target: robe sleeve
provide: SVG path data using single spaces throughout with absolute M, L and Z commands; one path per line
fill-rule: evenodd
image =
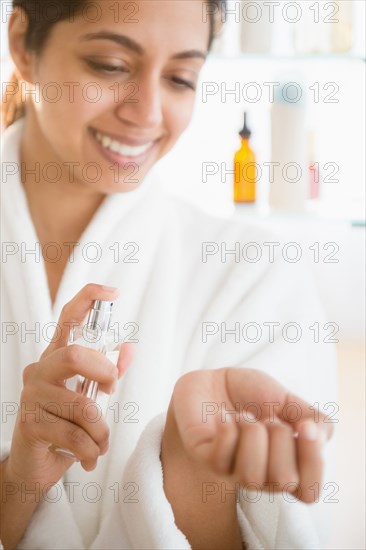
M 90 550 L 105 548 L 109 550 L 156 549 L 182 550 L 191 548 L 188 541 L 175 524 L 172 508 L 164 493 L 162 466 L 160 460 L 161 441 L 165 423 L 166 413 L 162 413 L 150 421 L 142 433 L 134 450 L 127 463 L 121 478 L 121 486 L 126 487 L 131 486 L 132 491 L 128 491 L 129 497 L 116 502 L 111 511 L 102 520 L 99 533 L 90 547 Z M 85 549 L 80 531 L 72 515 L 66 494 L 62 489 L 62 482 L 51 489 L 46 500 L 41 503 L 35 512 L 24 536 L 17 548 L 21 550 L 30 550 L 35 548 L 39 550 L 64 549 L 77 550 Z
M 112 511 L 102 521 L 99 533 L 89 550 L 97 550 L 104 548 L 111 550 L 189 550 L 191 547 L 186 537 L 175 524 L 173 511 L 163 489 L 163 472 L 160 458 L 161 442 L 165 424 L 166 413 L 162 413 L 151 420 L 142 433 L 135 449 L 127 463 L 121 479 L 122 486 L 129 484 L 134 488 L 133 497 L 116 503 Z M 82 538 L 71 512 L 65 495 L 60 496 L 59 489 L 55 488 L 50 491 L 48 499 L 39 505 L 28 527 L 25 535 L 17 548 L 21 550 L 30 550 L 36 548 L 40 550 L 63 549 L 77 550 L 85 548 Z M 250 541 L 250 549 L 259 549 L 263 547 L 256 537 L 255 532 L 240 508 L 238 506 L 238 515 L 243 541 Z
M 120 506 L 116 506 L 113 514 L 107 517 L 100 534 L 92 545 L 92 549 L 109 548 L 113 549 L 126 548 L 137 550 L 189 550 L 191 547 L 186 537 L 175 524 L 173 511 L 163 489 L 163 471 L 160 459 L 161 444 L 166 418 L 166 412 L 152 419 L 147 426 L 141 436 L 137 445 L 126 466 L 121 483 L 125 484 L 133 482 L 137 490 L 134 501 L 124 499 Z M 248 550 L 258 550 L 264 547 L 255 534 L 256 525 L 251 523 L 238 505 L 237 509 L 238 519 L 243 541 L 247 546 Z M 115 530 L 115 524 L 123 525 L 129 541 L 130 546 L 120 546 L 121 536 Z M 278 515 L 281 513 L 279 500 L 275 504 Z M 269 539 L 276 537 L 276 530 L 268 534 Z M 314 546 L 308 545 L 303 548 L 317 548 L 317 539 Z M 269 547 L 265 548 L 284 548 L 283 546 Z M 264 524 L 266 520 L 262 517 L 260 522 Z M 296 520 L 296 515 L 291 517 Z M 267 525 L 267 535 L 269 530 Z
M 116 549 L 153 550 L 189 550 L 191 547 L 186 537 L 175 524 L 173 511 L 163 489 L 163 472 L 160 460 L 161 442 L 165 424 L 166 412 L 150 421 L 141 436 L 136 447 L 127 464 L 122 479 L 123 484 L 134 483 L 136 494 L 132 500 L 124 499 L 104 521 L 100 533 L 91 548 L 96 550 L 101 548 Z M 281 497 L 274 496 L 273 501 L 269 499 L 258 500 L 259 505 L 243 506 L 243 502 L 239 502 L 237 506 L 238 520 L 244 548 L 248 550 L 273 549 L 283 550 L 297 548 L 317 550 L 321 547 L 307 505 L 300 503 L 285 503 Z M 123 533 L 116 530 L 116 525 L 123 526 Z M 258 495 L 251 495 L 251 500 L 256 499 Z M 121 545 L 123 539 L 126 546 Z

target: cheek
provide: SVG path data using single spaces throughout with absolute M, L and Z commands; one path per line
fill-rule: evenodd
M 88 126 L 93 125 L 93 121 L 106 112 L 114 108 L 114 99 L 113 92 L 104 88 L 96 82 L 76 82 L 64 77 L 63 80 L 56 80 L 52 82 L 69 82 L 68 86 L 64 84 L 51 87 L 48 83 L 41 87 L 40 99 L 36 106 L 38 113 L 38 119 L 45 135 L 59 153 L 73 157 L 77 152 L 82 153 L 85 142 L 85 137 Z M 57 100 L 50 99 L 56 97 L 57 90 Z
M 82 73 L 79 66 L 72 63 L 65 57 L 52 62 L 48 58 L 44 63 L 42 72 L 39 76 L 40 88 L 38 110 L 39 115 L 43 118 L 47 117 L 48 122 L 54 127 L 63 128 L 68 137 L 72 130 L 74 135 L 84 129 L 83 125 L 94 119 L 102 112 L 113 107 L 114 97 L 113 91 L 101 84 L 97 79 Z
M 67 85 L 44 85 L 41 94 L 40 92 L 39 114 L 49 117 L 59 117 L 56 122 L 67 128 L 71 121 L 76 126 L 85 120 L 85 124 L 98 117 L 99 113 L 112 109 L 114 105 L 113 98 L 113 92 L 104 88 L 96 82 L 74 82 L 70 80 Z
M 165 123 L 168 129 L 171 136 L 176 140 L 177 140 L 187 127 L 189 124 L 192 118 L 194 106 L 194 97 L 192 94 L 192 97 L 181 103 L 177 105 L 170 104 L 165 113 Z

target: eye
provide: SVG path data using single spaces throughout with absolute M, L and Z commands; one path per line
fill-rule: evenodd
M 88 65 L 95 70 L 100 71 L 98 72 L 103 72 L 110 75 L 120 73 L 118 72 L 124 73 L 128 71 L 122 66 L 118 66 L 110 65 L 89 60 L 87 60 Z
M 178 77 L 171 77 L 171 81 L 178 87 L 176 88 L 190 89 L 194 91 L 196 91 L 196 87 L 195 83 Z

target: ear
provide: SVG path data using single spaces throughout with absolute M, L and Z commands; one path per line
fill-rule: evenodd
M 25 38 L 28 25 L 28 17 L 25 11 L 19 7 L 15 7 L 10 17 L 8 25 L 8 35 L 9 51 L 16 68 L 19 78 L 33 84 L 34 76 L 34 71 L 35 67 L 34 54 L 26 50 L 25 43 Z

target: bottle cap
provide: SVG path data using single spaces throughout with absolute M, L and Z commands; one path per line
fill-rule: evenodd
M 251 130 L 247 127 L 247 114 L 248 113 L 244 112 L 244 124 L 243 128 L 239 133 L 239 135 L 243 138 L 250 138 L 251 134 Z
M 113 305 L 113 302 L 107 301 L 95 300 L 92 307 L 89 312 L 89 315 L 87 323 L 88 328 L 101 330 L 104 332 L 108 331 L 110 324 Z

